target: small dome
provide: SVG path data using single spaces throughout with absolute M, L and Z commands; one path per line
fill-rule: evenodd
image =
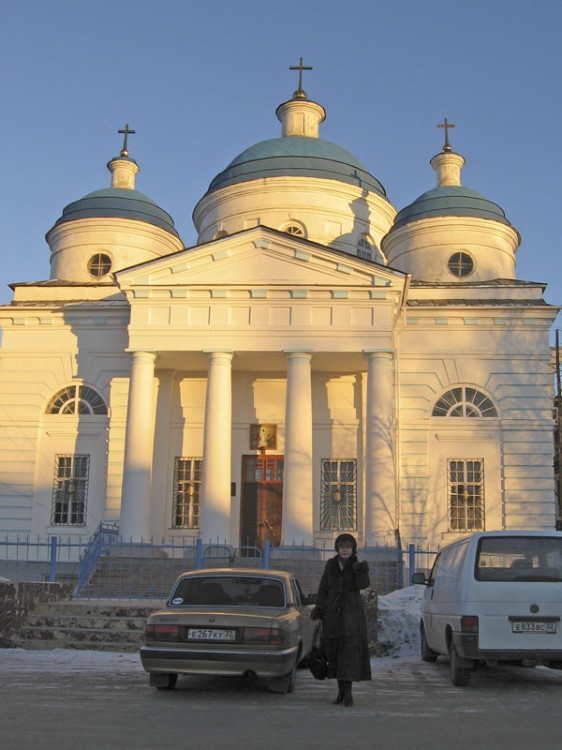
M 91 218 L 125 218 L 144 222 L 158 227 L 178 236 L 172 217 L 141 191 L 111 187 L 92 192 L 65 207 L 60 218 L 56 221 L 55 226 L 80 219 Z
M 248 148 L 235 158 L 210 184 L 207 194 L 227 186 L 262 178 L 284 176 L 298 176 L 331 179 L 357 186 L 362 186 L 385 197 L 386 193 L 380 182 L 368 172 L 362 163 L 345 149 L 323 139 L 304 136 L 291 136 L 271 139 L 260 142 Z
M 478 192 L 464 186 L 445 186 L 435 188 L 424 193 L 410 204 L 398 212 L 393 227 L 395 229 L 406 224 L 423 219 L 444 216 L 471 216 L 493 220 L 511 226 L 502 208 L 496 204 L 488 200 Z

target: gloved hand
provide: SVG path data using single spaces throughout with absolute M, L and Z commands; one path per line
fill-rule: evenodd
M 316 620 L 321 619 L 322 615 L 322 613 L 320 609 L 316 606 L 312 609 L 310 616 L 312 620 Z

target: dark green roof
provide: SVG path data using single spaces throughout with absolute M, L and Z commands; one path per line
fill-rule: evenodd
M 55 226 L 80 219 L 89 218 L 125 218 L 139 221 L 159 227 L 172 234 L 178 236 L 172 217 L 147 196 L 140 191 L 120 188 L 107 188 L 92 192 L 65 207 L 60 218 L 56 221 Z
M 386 193 L 381 183 L 367 171 L 363 164 L 345 149 L 323 139 L 301 136 L 288 136 L 260 142 L 248 148 L 235 158 L 210 184 L 208 193 L 230 185 L 263 178 L 282 176 L 293 176 L 314 177 L 334 180 L 360 186 L 386 197 Z
M 478 192 L 464 186 L 447 186 L 435 188 L 422 194 L 414 201 L 399 212 L 394 221 L 393 229 L 418 220 L 435 217 L 450 216 L 473 216 L 496 221 L 511 226 L 500 206 L 488 200 Z

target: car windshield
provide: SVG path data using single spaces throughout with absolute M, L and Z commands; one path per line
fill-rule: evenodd
M 475 574 L 476 580 L 485 581 L 518 582 L 531 581 L 558 582 L 562 581 L 562 538 L 550 537 L 532 537 L 515 536 L 511 537 L 485 537 L 480 540 L 476 557 Z
M 285 593 L 282 581 L 270 578 L 243 576 L 226 576 L 201 576 L 186 578 L 179 581 L 170 598 L 170 605 L 175 606 L 197 605 L 202 606 L 240 606 L 285 607 Z

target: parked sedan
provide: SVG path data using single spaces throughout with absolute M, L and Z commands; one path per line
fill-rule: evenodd
M 140 652 L 143 667 L 150 675 L 150 685 L 160 689 L 173 689 L 180 674 L 235 676 L 254 675 L 269 681 L 274 690 L 292 692 L 295 687 L 297 665 L 306 658 L 312 647 L 316 625 L 310 618 L 310 605 L 294 576 L 287 572 L 256 569 L 229 569 L 194 570 L 183 574 L 175 582 L 165 607 L 151 615 L 146 622 L 145 643 Z

